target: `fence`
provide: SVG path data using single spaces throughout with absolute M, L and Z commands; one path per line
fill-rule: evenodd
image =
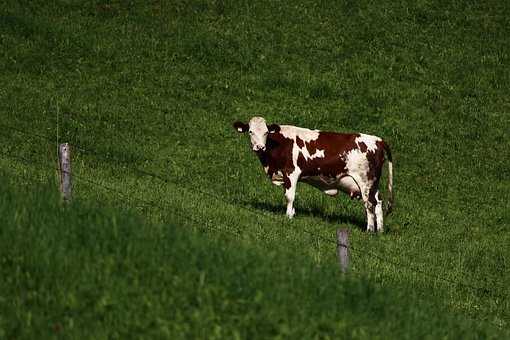
M 317 239 L 336 247 L 340 266 L 342 272 L 347 272 L 349 257 L 350 252 L 359 257 L 368 256 L 401 271 L 405 270 L 432 280 L 467 289 L 477 293 L 482 293 L 495 300 L 506 301 L 506 296 L 488 288 L 481 287 L 435 275 L 414 265 L 391 259 L 366 248 L 358 248 L 358 245 L 354 246 L 348 239 L 348 232 L 338 229 L 336 237 L 328 238 L 305 229 L 303 231 Z M 165 206 L 160 203 L 129 195 L 117 188 L 94 181 L 72 173 L 73 180 L 114 193 L 123 201 L 127 202 L 131 200 L 137 202 L 136 207 L 149 207 L 165 212 L 169 211 L 176 216 L 192 221 L 197 227 L 204 226 L 203 230 L 207 231 L 211 230 L 222 233 L 229 233 L 236 236 L 235 228 L 227 229 L 220 229 L 207 221 L 199 220 L 188 214 L 187 215 L 172 206 Z M 186 188 L 176 181 L 162 174 L 133 167 L 129 169 L 140 175 L 149 177 L 164 183 L 171 183 L 182 188 L 183 190 L 197 192 L 206 197 L 228 204 L 234 204 L 223 197 L 199 188 Z M 0 122 L 0 127 L 8 130 L 15 131 L 24 135 L 44 140 L 50 145 L 57 141 L 51 137 L 26 131 Z M 102 153 L 74 142 L 71 149 L 102 159 L 108 158 Z M 31 160 L 25 157 L 5 152 L 0 153 L 4 157 L 43 169 L 47 166 L 40 164 L 36 164 Z M 236 208 L 260 216 L 262 212 L 243 205 L 236 204 Z M 70 175 L 69 168 L 57 160 L 57 171 L 64 175 Z M 281 224 L 281 219 L 267 212 L 265 216 Z M 114 159 L 121 164 L 125 164 L 129 162 L 122 159 Z M 64 193 L 64 180 L 61 176 L 61 189 Z M 65 192 L 65 199 L 70 200 L 70 193 Z M 488 322 L 501 329 L 503 325 Z M 258 237 L 265 238 L 261 233 Z

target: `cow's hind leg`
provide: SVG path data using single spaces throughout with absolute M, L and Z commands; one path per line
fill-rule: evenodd
M 379 190 L 377 190 L 375 196 L 377 203 L 375 209 L 376 220 L 377 226 L 377 232 L 382 233 L 384 230 L 384 219 L 383 208 L 383 204 Z
M 375 230 L 376 217 L 375 213 L 376 203 L 373 199 L 370 198 L 370 190 L 368 189 L 362 189 L 362 197 L 364 204 L 366 213 L 367 223 L 367 231 L 372 232 L 376 231 Z
M 382 202 L 378 189 L 378 183 L 376 182 L 365 186 L 362 190 L 362 197 L 365 207 L 367 219 L 367 231 L 374 232 L 378 231 L 379 232 L 383 232 L 383 223 Z
M 382 205 L 382 201 L 378 187 L 378 183 L 376 182 L 367 190 L 368 194 L 364 198 L 365 206 L 367 214 L 367 230 L 374 232 L 380 232 L 380 233 L 384 231 L 384 218 Z
M 375 205 L 371 202 L 368 200 L 363 203 L 365 203 L 365 207 L 367 219 L 367 231 L 374 232 L 375 232 L 376 228 L 376 224 L 375 217 L 376 216 L 375 211 Z

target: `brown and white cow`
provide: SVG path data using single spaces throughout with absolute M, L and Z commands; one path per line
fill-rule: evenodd
M 287 215 L 290 219 L 296 214 L 293 205 L 298 181 L 312 185 L 328 195 L 333 196 L 337 195 L 340 190 L 350 195 L 351 198 L 362 198 L 366 210 L 368 231 L 383 231 L 383 209 L 379 186 L 385 155 L 388 159 L 388 189 L 390 197 L 387 212 L 391 210 L 393 197 L 392 192 L 392 163 L 391 152 L 388 145 L 379 137 L 363 134 L 354 133 L 348 134 L 313 130 L 287 125 L 267 124 L 263 117 L 253 117 L 248 123 L 236 122 L 233 126 L 241 133 L 249 132 L 251 141 L 252 150 L 256 153 L 262 164 L 266 173 L 275 185 L 283 185 L 287 202 Z

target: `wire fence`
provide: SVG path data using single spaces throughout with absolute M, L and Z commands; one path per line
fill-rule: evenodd
M 211 231 L 228 234 L 239 237 L 240 233 L 235 231 L 236 227 L 223 222 L 230 229 L 219 228 L 214 224 L 197 218 L 178 209 L 172 205 L 164 205 L 159 201 L 152 201 L 127 194 L 123 191 L 110 185 L 107 185 L 73 173 L 73 179 L 93 187 L 102 189 L 115 194 L 122 201 L 129 203 L 136 202 L 134 206 L 139 208 L 148 207 L 176 216 L 183 220 L 189 220 L 202 231 Z M 507 296 L 491 289 L 470 284 L 431 274 L 430 270 L 425 270 L 416 265 L 391 259 L 365 247 L 359 248 L 349 243 L 348 249 L 361 258 L 366 257 L 373 258 L 383 264 L 391 266 L 400 271 L 405 270 L 432 280 L 436 282 L 442 282 L 456 287 L 460 287 L 494 299 L 501 303 L 506 302 Z M 201 195 L 229 205 L 233 205 L 237 208 L 260 217 L 261 211 L 239 204 L 234 203 L 219 195 L 197 188 L 187 188 L 177 181 L 160 173 L 134 167 L 129 167 L 134 173 L 154 179 L 166 184 L 170 183 L 184 191 L 193 194 L 199 193 Z M 45 141 L 50 145 L 56 142 L 55 138 L 26 131 L 0 122 L 0 127 L 14 131 L 31 137 L 35 137 Z M 73 143 L 72 148 L 86 154 L 105 160 L 111 160 L 111 156 L 107 156 L 89 147 L 83 146 L 78 143 Z M 25 157 L 4 152 L 0 152 L 3 157 L 18 161 L 44 169 L 46 166 L 42 164 L 37 164 L 32 160 Z M 337 245 L 337 238 L 329 238 L 303 228 L 303 231 L 316 239 L 326 243 Z M 262 214 L 278 224 L 283 223 L 282 218 L 269 213 Z M 493 282 L 493 287 L 501 288 L 500 291 L 505 291 L 502 286 Z M 268 240 L 265 234 L 260 233 L 256 236 Z M 133 163 L 130 161 L 123 162 L 119 159 L 114 159 L 122 164 Z M 491 323 L 501 329 L 501 325 Z
M 97 182 L 76 174 L 72 172 L 73 181 L 78 181 L 94 188 L 99 188 L 116 194 L 120 201 L 130 204 L 135 200 L 136 204 L 130 206 L 137 208 L 142 208 L 146 207 L 153 208 L 166 213 L 171 212 L 169 213 L 180 218 L 192 221 L 198 227 L 201 225 L 206 225 L 206 227 L 215 231 L 219 231 L 232 234 L 238 236 L 239 234 L 229 230 L 219 229 L 205 221 L 199 220 L 190 215 L 185 215 L 185 213 L 180 211 L 172 206 L 166 206 L 156 201 L 152 201 L 134 196 L 130 196 L 121 190 L 114 187 Z M 36 167 L 44 171 L 48 169 L 47 165 L 38 164 L 27 158 L 22 156 L 9 154 L 4 152 L 0 152 L 3 157 Z M 55 171 L 63 171 L 56 166 Z

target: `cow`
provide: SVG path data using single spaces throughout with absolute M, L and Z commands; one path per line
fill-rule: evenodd
M 367 231 L 374 232 L 383 232 L 383 203 L 379 188 L 385 157 L 388 161 L 388 187 L 389 197 L 386 212 L 390 213 L 393 202 L 393 169 L 391 152 L 388 144 L 379 137 L 360 133 L 342 133 L 313 130 L 289 125 L 267 124 L 263 117 L 254 117 L 247 123 L 237 121 L 232 125 L 240 133 L 249 133 L 252 149 L 258 157 L 267 175 L 274 185 L 283 186 L 287 203 L 286 215 L 292 219 L 295 214 L 294 204 L 297 182 L 303 182 L 313 186 L 331 196 L 335 196 L 341 191 L 347 193 L 351 198 L 362 199 L 366 211 L 367 223 Z

